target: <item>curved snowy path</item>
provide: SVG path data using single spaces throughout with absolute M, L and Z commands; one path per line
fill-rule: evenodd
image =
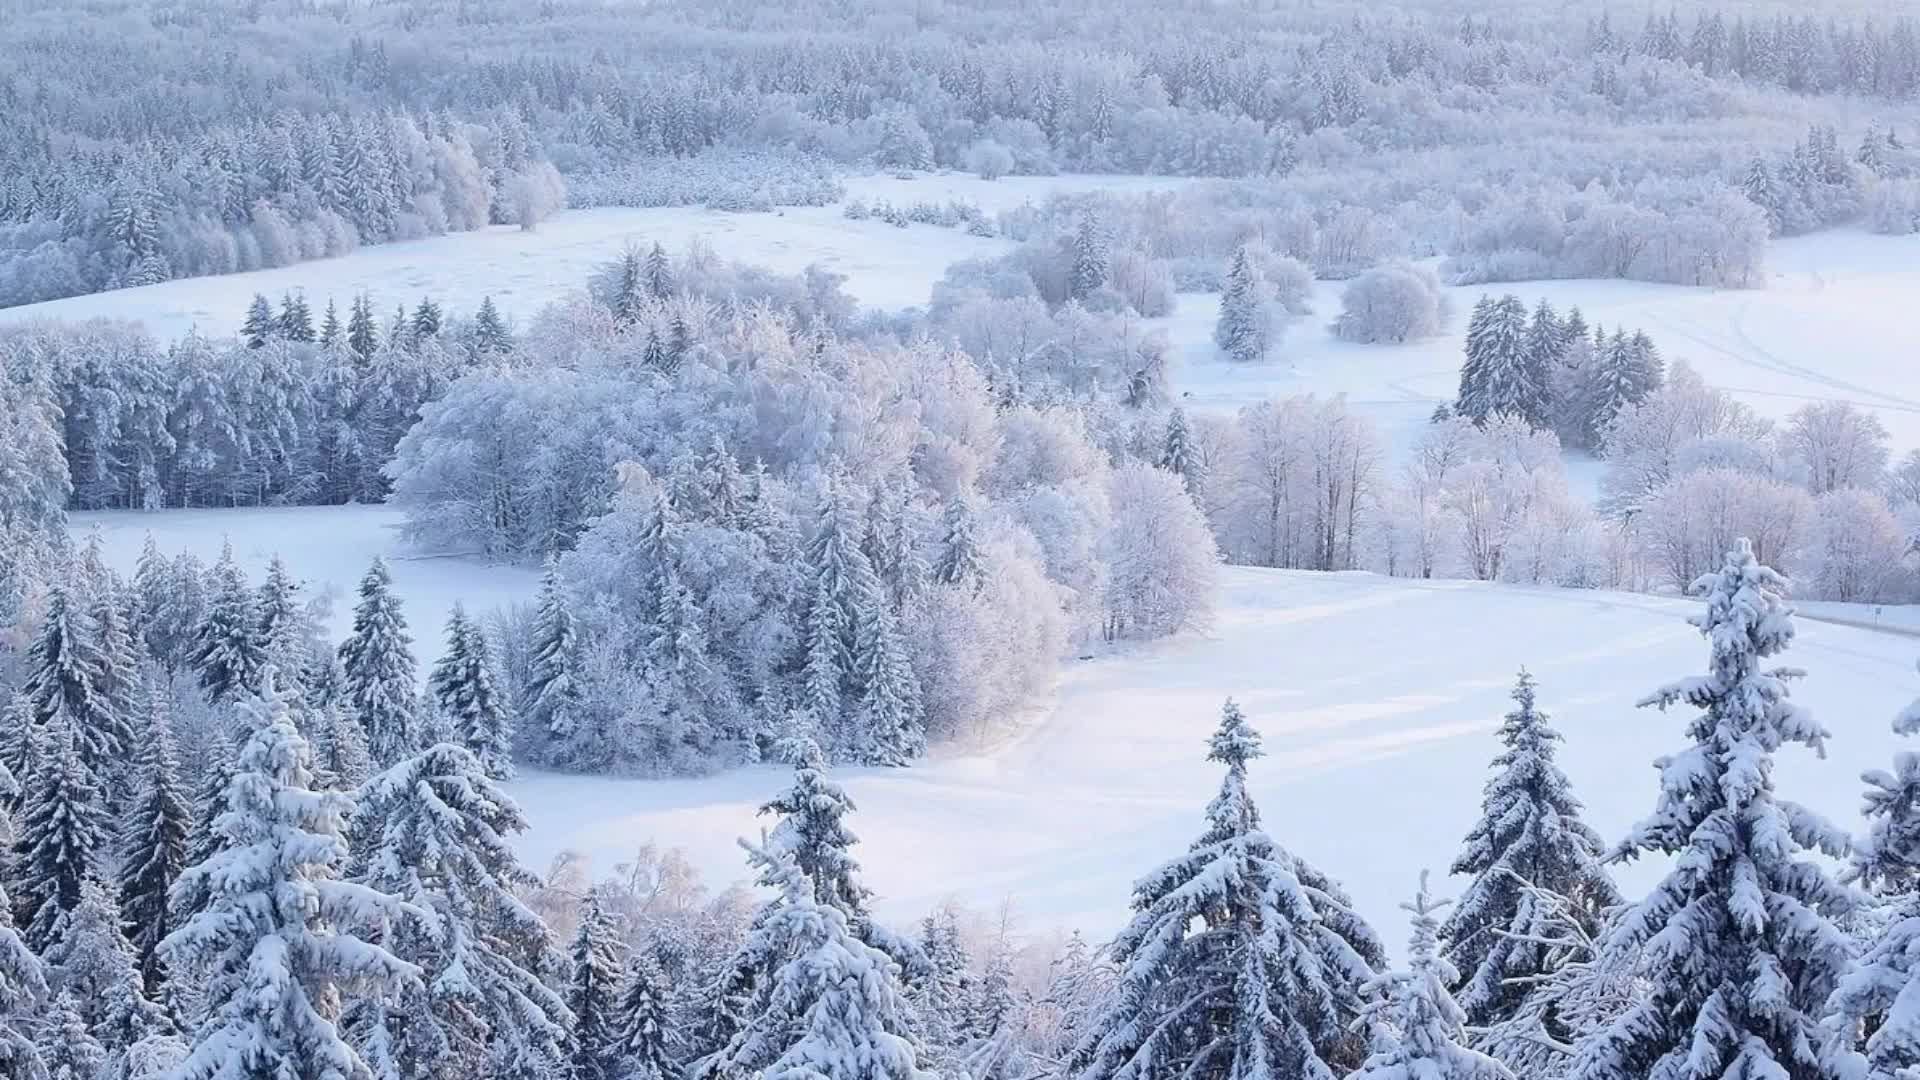
M 985 752 L 942 755 L 910 771 L 848 770 L 841 775 L 858 805 L 859 854 L 884 916 L 911 920 L 949 895 L 983 907 L 1009 897 L 1030 921 L 1110 932 L 1124 918 L 1131 880 L 1188 844 L 1219 778 L 1203 751 L 1223 697 L 1237 697 L 1266 737 L 1269 756 L 1254 765 L 1251 781 L 1272 833 L 1346 882 L 1367 916 L 1395 939 L 1404 925 L 1397 907 L 1423 866 L 1443 872 L 1477 811 L 1481 783 L 1515 670 L 1524 663 L 1539 679 L 1541 700 L 1568 736 L 1563 760 L 1601 833 L 1611 842 L 1654 802 L 1653 757 L 1680 746 L 1684 715 L 1633 709 L 1634 700 L 1663 681 L 1703 669 L 1705 646 L 1683 619 L 1696 605 L 1639 596 L 1230 568 L 1214 630 L 1121 655 L 1069 664 L 1054 701 L 1016 738 Z M 769 766 L 696 781 L 655 782 L 533 775 L 514 785 L 535 826 L 521 848 L 537 867 L 565 848 L 585 852 L 603 872 L 647 841 L 682 847 L 715 885 L 745 876 L 733 839 L 761 828 L 753 808 L 785 783 L 786 772 Z M 1836 734 L 1826 761 L 1795 750 L 1780 759 L 1782 791 L 1846 823 L 1856 814 L 1860 770 L 1881 765 L 1895 746 L 1888 721 L 1920 691 L 1913 663 L 1920 644 L 1907 637 L 1804 620 L 1789 662 L 1810 671 L 1795 693 Z M 1631 890 L 1658 868 L 1641 864 L 1625 871 Z

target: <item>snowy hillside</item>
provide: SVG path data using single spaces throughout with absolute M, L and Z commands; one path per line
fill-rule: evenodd
M 859 806 L 860 854 L 885 916 L 915 918 L 961 885 L 963 900 L 986 906 L 1009 897 L 1034 921 L 1110 932 L 1122 917 L 1131 880 L 1190 841 L 1219 778 L 1202 755 L 1223 698 L 1235 696 L 1266 735 L 1270 756 L 1253 766 L 1253 784 L 1273 833 L 1345 881 L 1390 942 L 1401 940 L 1399 901 L 1422 862 L 1441 872 L 1477 811 L 1481 781 L 1515 670 L 1525 664 L 1569 743 L 1562 761 L 1608 841 L 1653 806 L 1653 757 L 1679 747 L 1683 717 L 1634 709 L 1634 700 L 1664 681 L 1703 669 L 1706 647 L 1684 619 L 1697 605 L 1636 595 L 1229 568 L 1211 632 L 1068 664 L 1056 694 L 1004 744 L 965 752 L 949 748 L 915 769 L 850 771 L 843 777 Z M 277 550 L 324 592 L 345 596 L 375 553 L 389 555 L 422 660 L 440 655 L 440 625 L 455 598 L 479 610 L 531 596 L 534 574 L 452 558 L 413 558 L 396 546 L 397 512 L 351 508 L 76 516 L 76 532 L 100 526 L 113 565 L 128 571 L 148 530 L 165 552 L 189 546 L 211 560 L 225 535 L 255 576 Z M 649 841 L 681 847 L 715 885 L 745 877 L 733 839 L 758 833 L 754 808 L 787 783 L 786 771 L 769 767 L 680 782 L 530 774 L 514 786 L 534 825 L 521 847 L 534 867 L 566 848 L 585 852 L 603 874 Z M 1782 754 L 1780 787 L 1842 822 L 1855 818 L 1861 769 L 1884 763 L 1894 745 L 1889 719 L 1920 692 L 1912 636 L 1804 620 L 1788 662 L 1810 672 L 1795 693 L 1835 735 L 1828 760 Z M 1629 893 L 1649 879 L 1643 866 L 1623 874 Z M 346 603 L 337 604 L 334 633 L 346 633 Z
M 859 808 L 860 857 L 886 916 L 915 917 L 961 885 L 964 901 L 987 906 L 1009 896 L 1032 920 L 1109 933 L 1120 925 L 1132 880 L 1192 842 L 1219 775 L 1202 757 L 1224 696 L 1235 697 L 1266 736 L 1270 756 L 1252 765 L 1252 787 L 1274 836 L 1345 882 L 1388 942 L 1403 941 L 1404 913 L 1396 906 L 1423 864 L 1442 874 L 1479 809 L 1480 788 L 1515 672 L 1523 664 L 1539 678 L 1541 701 L 1568 739 L 1562 762 L 1608 843 L 1654 806 L 1653 757 L 1681 748 L 1685 716 L 1634 709 L 1634 701 L 1666 680 L 1705 670 L 1706 645 L 1683 619 L 1698 605 L 1640 596 L 1229 568 L 1216 627 L 1207 635 L 1070 665 L 1054 700 L 1009 744 L 973 753 L 949 753 L 913 770 L 851 771 L 842 777 Z M 762 828 L 753 807 L 786 785 L 786 773 L 769 767 L 699 781 L 649 782 L 533 775 L 515 786 L 535 826 L 522 848 L 536 866 L 568 847 L 590 855 L 601 873 L 648 841 L 681 846 L 709 877 L 725 882 L 745 876 L 730 839 Z M 1912 638 L 1804 621 L 1788 662 L 1810 672 L 1794 693 L 1835 734 L 1826 761 L 1783 751 L 1778 777 L 1782 792 L 1850 825 L 1858 813 L 1860 771 L 1884 765 L 1894 745 L 1889 720 L 1920 693 Z M 1647 886 L 1657 868 L 1638 864 L 1620 874 L 1629 895 Z

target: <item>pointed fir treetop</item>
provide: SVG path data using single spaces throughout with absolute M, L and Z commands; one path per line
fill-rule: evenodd
M 1458 974 L 1438 951 L 1438 914 L 1448 903 L 1433 900 L 1428 892 L 1427 873 L 1422 871 L 1416 898 L 1401 907 L 1413 916 L 1408 970 L 1377 977 L 1368 984 L 1369 1003 L 1365 1017 L 1376 1033 L 1376 1048 L 1352 1080 L 1513 1080 L 1513 1074 L 1497 1061 L 1465 1046 L 1465 1015 L 1447 990 Z
M 859 841 L 845 820 L 857 808 L 842 787 L 828 778 L 817 746 L 808 739 L 799 750 L 792 786 L 760 807 L 760 815 L 775 814 L 780 818 L 766 841 L 767 848 L 790 858 L 814 886 L 816 900 L 838 909 L 853 920 L 865 920 L 869 891 L 858 881 L 859 865 L 849 851 Z M 763 886 L 776 887 L 775 881 L 761 881 Z
M 1473 878 L 1443 927 L 1447 958 L 1464 977 L 1453 985 L 1471 1022 L 1481 1026 L 1511 1014 L 1534 985 L 1564 959 L 1546 942 L 1557 936 L 1548 925 L 1564 915 L 1577 919 L 1585 932 L 1597 933 L 1604 911 L 1620 899 L 1602 864 L 1605 844 L 1579 817 L 1581 806 L 1553 756 L 1560 737 L 1537 706 L 1534 678 L 1522 669 L 1511 695 L 1516 707 L 1505 716 L 1500 731 L 1503 746 L 1485 786 L 1481 819 L 1469 833 L 1451 872 Z M 1544 889 L 1565 900 L 1565 912 L 1539 904 L 1536 889 Z
M 1606 1028 L 1583 1042 L 1569 1074 L 1578 1080 L 1690 1075 L 1836 1077 L 1818 1055 L 1827 998 L 1850 965 L 1851 944 L 1833 920 L 1856 909 L 1858 897 L 1834 881 L 1812 851 L 1837 859 L 1847 852 L 1847 836 L 1805 807 L 1776 797 L 1772 756 L 1789 742 L 1820 748 L 1827 733 L 1788 698 L 1788 670 L 1762 670 L 1760 662 L 1783 651 L 1794 637 L 1785 579 L 1757 561 L 1743 539 L 1718 572 L 1699 579 L 1707 610 L 1692 620 L 1709 642 L 1709 672 L 1663 686 L 1641 704 L 1664 707 L 1683 702 L 1701 710 L 1688 727 L 1690 746 L 1658 761 L 1660 791 L 1654 813 L 1634 827 L 1615 855 L 1624 859 L 1651 851 L 1676 856 L 1666 877 L 1614 922 L 1603 944 L 1608 959 L 1635 957 L 1648 991 Z
M 219 842 L 203 861 L 186 869 L 174 885 L 174 897 L 197 908 L 162 944 L 162 953 L 174 971 L 191 971 L 204 980 L 207 1012 L 190 1054 L 177 1073 L 181 1080 L 211 1080 L 232 1075 L 233 1063 L 245 1061 L 257 1075 L 362 1078 L 370 1074 L 358 1050 L 345 1041 L 324 1010 L 344 985 L 376 993 L 417 984 L 421 972 L 350 928 L 386 926 L 403 917 L 419 917 L 420 912 L 377 890 L 337 880 L 347 858 L 345 823 L 355 809 L 350 796 L 313 790 L 308 747 L 296 728 L 269 666 L 256 694 L 240 702 L 250 733 L 239 754 L 212 827 Z

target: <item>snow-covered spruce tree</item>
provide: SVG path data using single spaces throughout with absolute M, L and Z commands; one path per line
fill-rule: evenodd
M 337 1003 L 417 985 L 420 971 L 349 928 L 388 924 L 411 913 L 402 902 L 369 887 L 338 880 L 349 855 L 343 827 L 355 808 L 349 795 L 312 790 L 308 746 L 297 732 L 271 667 L 262 673 L 259 693 L 239 703 L 250 728 L 211 828 L 219 840 L 205 860 L 184 870 L 173 894 L 198 906 L 162 943 L 163 957 L 173 971 L 187 973 L 204 987 L 206 1012 L 177 1080 L 212 1080 L 237 1076 L 366 1079 L 371 1075 L 364 1060 L 328 1018 Z
M 1170 411 L 1159 462 L 1160 466 L 1180 476 L 1188 492 L 1198 503 L 1205 480 L 1205 464 L 1196 445 L 1184 409 L 1176 408 Z
M 1848 940 L 1831 919 L 1853 909 L 1857 898 L 1806 853 L 1811 847 L 1836 858 L 1847 851 L 1847 836 L 1805 808 L 1775 797 L 1772 778 L 1773 752 L 1791 742 L 1820 750 L 1827 733 L 1788 694 L 1789 669 L 1763 670 L 1760 663 L 1786 650 L 1795 634 L 1783 578 L 1758 562 L 1743 539 L 1718 571 L 1694 583 L 1706 596 L 1706 612 L 1691 619 L 1710 643 L 1709 673 L 1669 684 L 1644 700 L 1643 705 L 1687 704 L 1701 710 L 1688 727 L 1691 746 L 1658 762 L 1662 789 L 1653 815 L 1638 824 L 1615 852 L 1620 859 L 1651 851 L 1675 856 L 1674 868 L 1644 899 L 1626 909 L 1609 930 L 1603 948 L 1612 955 L 1638 954 L 1638 970 L 1649 988 L 1644 998 L 1581 1046 L 1569 1076 L 1582 1080 L 1634 1080 L 1692 1076 L 1827 1078 L 1843 1075 L 1818 1053 L 1822 1009 L 1850 961 Z
M 973 510 L 964 496 L 956 496 L 948 502 L 944 514 L 941 547 L 931 571 L 932 577 L 937 584 L 973 588 L 978 583 L 982 570 L 982 558 L 976 533 Z
M 142 690 L 144 725 L 138 737 L 139 755 L 132 776 L 139 786 L 121 830 L 118 899 L 141 971 L 144 989 L 149 998 L 159 1000 L 168 977 L 158 947 L 174 927 L 168 893 L 186 864 L 188 838 L 193 826 L 192 810 L 180 788 L 173 738 L 162 694 L 150 681 Z
M 825 760 L 816 745 L 803 738 L 790 750 L 796 763 L 792 786 L 758 808 L 761 815 L 777 815 L 778 820 L 765 841 L 770 849 L 787 855 L 813 885 L 816 900 L 840 910 L 858 934 L 872 921 L 866 904 L 872 893 L 858 880 L 859 864 L 850 851 L 859 839 L 846 824 L 846 817 L 857 809 L 843 787 L 827 777 Z
M 1411 903 L 1401 905 L 1414 916 L 1408 970 L 1377 976 L 1367 987 L 1370 998 L 1365 1019 L 1377 1038 L 1375 1049 L 1351 1080 L 1513 1080 L 1514 1074 L 1494 1059 L 1465 1046 L 1465 1014 L 1447 989 L 1460 975 L 1438 951 L 1437 913 L 1447 902 L 1431 900 L 1423 870 L 1419 890 Z
M 108 658 L 101 652 L 92 620 L 73 602 L 65 588 L 56 584 L 49 592 L 44 621 L 28 650 L 24 689 L 36 727 L 58 726 L 68 728 L 83 764 L 97 776 L 123 758 L 127 742 L 126 717 L 113 713 L 112 700 L 106 690 Z M 25 760 L 12 763 L 22 784 L 31 780 Z
M 928 1075 L 920 1069 L 906 1004 L 891 960 L 853 934 L 842 911 L 816 900 L 814 886 L 788 854 L 742 842 L 762 881 L 774 884 L 779 894 L 757 915 L 742 952 L 762 958 L 770 974 L 758 984 L 742 1015 L 745 1022 L 719 1051 L 697 1063 L 693 1075 L 703 1080 L 755 1076 L 771 1080 L 830 1078 L 834 1080 L 918 1080 Z
M 518 806 L 498 788 L 477 756 L 457 745 L 441 743 L 371 779 L 359 791 L 359 813 L 366 849 L 355 856 L 354 880 L 415 907 L 384 939 L 396 955 L 422 969 L 425 1016 L 409 1010 L 410 1001 L 369 1000 L 352 1013 L 355 1032 L 386 1047 L 402 1076 L 558 1076 L 566 1067 L 569 1017 L 561 998 L 542 982 L 540 972 L 558 967 L 557 947 L 544 923 L 513 891 L 536 886 L 540 880 L 517 861 L 509 839 L 527 827 Z
M 1528 312 L 1519 298 L 1510 294 L 1497 300 L 1485 296 L 1476 304 L 1469 323 L 1456 409 L 1457 413 L 1479 424 L 1496 415 L 1514 415 L 1536 425 L 1548 417 L 1546 387 L 1528 361 L 1526 346 Z
M 391 577 L 383 559 L 377 557 L 360 584 L 352 632 L 338 649 L 344 670 L 347 709 L 366 731 L 369 755 L 376 768 L 385 769 L 418 750 L 418 722 L 416 706 L 416 666 L 399 600 L 392 590 Z
M 49 992 L 43 960 L 23 941 L 12 920 L 12 903 L 4 891 L 0 889 L 0 1074 L 15 1080 L 33 1080 L 46 1075 L 38 1048 L 19 1022 L 33 1006 L 45 1000 Z
M 963 1023 L 963 1005 L 971 996 L 967 956 L 961 941 L 955 912 L 951 905 L 944 906 L 923 920 L 919 945 L 927 960 L 926 975 L 910 984 L 910 996 L 920 1021 L 920 1030 L 928 1053 L 927 1064 L 937 1070 L 950 1065 L 952 1053 L 960 1048 Z
M 52 997 L 50 1010 L 41 1023 L 38 1057 L 48 1080 L 95 1080 L 107 1064 L 109 1054 L 88 1028 L 71 994 L 59 993 Z
M 579 656 L 576 626 L 557 562 L 549 558 L 542 580 L 532 635 L 530 670 L 522 695 L 521 714 L 533 734 L 543 741 L 549 762 L 561 766 L 582 764 L 569 759 L 569 751 L 581 734 L 578 729 L 584 718 L 582 691 L 578 675 Z
M 1873 1080 L 1904 1080 L 1920 1071 L 1920 753 L 1904 750 L 1894 756 L 1893 771 L 1870 770 L 1861 777 L 1867 786 L 1864 811 L 1870 830 L 1857 844 L 1847 874 L 1887 904 L 1886 924 L 1877 938 L 1843 978 L 1828 1002 L 1831 1041 L 1827 1049 L 1828 1060 L 1842 1075 Z M 1893 722 L 1894 733 L 1907 737 L 1920 732 L 1920 701 L 1902 711 Z
M 913 738 L 919 722 L 917 694 L 909 690 L 911 671 L 880 580 L 861 546 L 864 531 L 842 482 L 837 481 L 824 492 L 816 534 L 807 551 L 807 561 L 815 576 L 815 593 L 805 617 L 806 658 L 804 675 L 808 705 L 823 725 L 835 758 L 870 764 L 901 764 L 917 751 Z M 888 696 L 875 704 L 868 701 L 877 690 Z
M 83 885 L 81 903 L 59 918 L 52 940 L 44 952 L 49 982 L 56 992 L 71 995 L 89 1031 L 112 1053 L 122 1053 L 149 1035 L 170 1033 L 173 1021 L 146 996 L 133 947 L 122 930 L 120 910 L 101 883 L 89 881 Z
M 488 777 L 499 781 L 513 777 L 510 725 L 504 701 L 497 688 L 489 646 L 483 628 L 467 617 L 463 606 L 455 604 L 447 626 L 447 648 L 434 667 L 429 680 L 438 708 L 460 742 L 481 761 Z
M 666 301 L 676 294 L 675 278 L 667 253 L 661 244 L 655 242 L 647 254 L 642 274 L 647 293 L 656 301 Z
M 1349 1028 L 1361 1009 L 1360 989 L 1384 963 L 1384 949 L 1344 896 L 1316 875 L 1303 879 L 1304 864 L 1265 834 L 1246 786 L 1248 762 L 1261 755 L 1260 738 L 1235 703 L 1227 702 L 1207 756 L 1227 769 L 1220 792 L 1207 808 L 1207 829 L 1189 851 L 1139 880 L 1134 889 L 1134 916 L 1110 950 L 1121 975 L 1106 1012 L 1095 1021 L 1073 1052 L 1070 1063 L 1074 1080 L 1121 1080 L 1140 1075 L 1177 1075 L 1196 1069 L 1227 1080 L 1297 1080 L 1342 1076 L 1364 1060 L 1366 1041 Z
M 226 843 L 218 827 L 219 817 L 224 812 L 228 789 L 231 784 L 239 751 L 220 738 L 215 744 L 204 767 L 199 785 L 193 796 L 192 825 L 188 834 L 184 866 L 193 866 L 208 862 Z M 175 926 L 204 908 L 208 897 L 203 879 L 184 881 L 178 876 L 168 891 L 167 901 Z M 161 948 L 161 961 L 165 964 L 165 949 Z
M 211 593 L 206 618 L 197 630 L 192 662 L 210 701 L 218 705 L 244 697 L 258 687 L 259 674 L 266 662 L 255 596 L 235 558 L 230 543 L 223 545 L 222 555 L 211 573 Z
M 299 587 L 280 556 L 276 554 L 272 559 L 257 594 L 255 607 L 256 635 L 262 664 L 273 663 L 288 690 L 304 687 L 304 676 L 310 660 L 305 633 L 306 621 L 298 600 Z
M 662 972 L 650 953 L 642 949 L 630 956 L 616 1009 L 615 1050 L 621 1080 L 674 1080 L 680 1073 L 670 1048 L 667 1006 L 667 988 Z
M 41 952 L 52 941 L 60 916 L 80 905 L 84 885 L 98 878 L 107 839 L 104 796 L 95 776 L 82 760 L 73 721 L 64 717 L 35 729 L 34 767 L 23 786 L 14 872 L 17 912 L 26 929 L 28 943 Z
M 316 786 L 346 791 L 354 791 L 371 776 L 373 768 L 365 731 L 358 721 L 349 716 L 339 701 L 326 701 L 309 707 L 306 721 L 313 734 L 311 740 Z
M 249 306 L 241 330 L 241 335 L 249 348 L 260 349 L 278 333 L 278 321 L 273 311 L 271 303 L 264 294 L 256 293 Z
M 1235 361 L 1248 362 L 1264 359 L 1273 344 L 1272 321 L 1267 288 L 1245 247 L 1236 250 L 1229 269 L 1214 333 L 1214 342 L 1224 354 Z
M 1504 748 L 1493 760 L 1494 775 L 1486 782 L 1481 819 L 1469 833 L 1451 872 L 1472 879 L 1460 902 L 1453 907 L 1440 932 L 1445 958 L 1461 980 L 1451 985 L 1471 1025 L 1484 1026 L 1511 1015 L 1536 981 L 1561 961 L 1544 942 L 1554 937 L 1546 925 L 1563 914 L 1538 904 L 1539 889 L 1564 897 L 1588 934 L 1598 931 L 1605 910 L 1621 900 L 1603 865 L 1604 843 L 1580 818 L 1581 806 L 1554 757 L 1560 736 L 1537 706 L 1534 679 L 1523 669 L 1511 694 L 1516 707 L 1506 715 L 1499 731 Z
M 618 1003 L 620 984 L 620 966 L 617 931 L 596 890 L 589 891 L 583 902 L 578 927 L 571 946 L 565 1000 L 572 1022 L 568 1047 L 571 1080 L 615 1080 L 618 1074 Z
M 925 753 L 926 739 L 922 702 L 908 647 L 888 598 L 877 577 L 873 578 L 874 589 L 862 596 L 853 660 L 855 676 L 861 691 L 856 760 L 869 765 L 906 766 Z

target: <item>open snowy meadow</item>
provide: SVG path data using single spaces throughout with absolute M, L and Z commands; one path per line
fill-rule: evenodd
M 1686 713 L 1635 709 L 1634 701 L 1664 682 L 1705 670 L 1706 645 L 1684 620 L 1700 606 L 1690 601 L 1600 592 L 1229 568 L 1210 631 L 1068 663 L 1056 691 L 996 746 L 942 749 L 914 769 L 842 769 L 841 777 L 858 806 L 859 854 L 883 916 L 910 921 L 949 896 L 983 908 L 1010 898 L 1032 927 L 1112 932 L 1124 918 L 1131 881 L 1191 841 L 1218 783 L 1218 768 L 1202 759 L 1224 697 L 1232 695 L 1266 736 L 1269 756 L 1252 766 L 1253 789 L 1273 834 L 1348 884 L 1365 916 L 1398 948 L 1411 869 L 1453 851 L 1479 811 L 1480 788 L 1516 670 L 1525 665 L 1568 742 L 1562 760 L 1597 829 L 1611 843 L 1654 805 L 1654 757 L 1681 748 Z M 333 632 L 344 636 L 350 589 L 375 553 L 389 557 L 423 665 L 440 655 L 440 627 L 454 599 L 477 611 L 532 596 L 533 572 L 409 552 L 397 543 L 398 512 L 358 508 L 74 515 L 77 532 L 99 527 L 112 565 L 128 573 L 148 530 L 164 552 L 190 547 L 211 561 L 225 538 L 253 576 L 276 550 L 304 575 L 311 591 L 337 596 Z M 535 868 L 567 849 L 587 855 L 600 875 L 650 842 L 682 849 L 713 886 L 747 878 L 734 840 L 766 827 L 754 809 L 789 783 L 789 771 L 770 766 L 681 781 L 526 773 L 512 787 L 533 824 L 518 846 Z M 1794 693 L 1834 735 L 1827 758 L 1783 751 L 1778 776 L 1781 792 L 1845 823 L 1856 819 L 1862 769 L 1882 766 L 1896 747 L 1889 720 L 1920 693 L 1920 640 L 1906 633 L 1803 620 L 1787 663 L 1809 671 Z M 1650 883 L 1660 867 L 1642 862 L 1621 873 L 1628 892 Z M 1822 615 L 1866 622 L 1873 613 L 1816 604 Z
M 1778 419 L 1811 402 L 1845 401 L 1875 414 L 1887 429 L 1895 458 L 1920 446 L 1920 327 L 1905 308 L 1920 291 L 1920 235 L 1893 237 L 1846 229 L 1776 240 L 1768 254 L 1769 278 L 1760 289 L 1720 289 L 1613 280 L 1544 281 L 1446 288 L 1454 311 L 1445 334 L 1400 346 L 1342 342 L 1329 331 L 1345 282 L 1319 281 L 1313 293 L 1314 312 L 1288 326 L 1283 342 L 1265 362 L 1242 364 L 1223 358 L 1211 340 L 1220 296 L 1208 293 L 1180 294 L 1173 316 L 1141 321 L 1142 332 L 1163 330 L 1175 347 L 1174 389 L 1189 409 L 1227 412 L 1277 395 L 1340 395 L 1375 424 L 1390 451 L 1404 451 L 1437 407 L 1456 396 L 1468 312 L 1481 294 L 1515 292 L 1530 307 L 1543 298 L 1562 311 L 1578 306 L 1590 324 L 1646 330 L 1670 362 L 1679 359 L 1768 418 Z M 1122 176 L 1009 177 L 991 181 L 948 173 L 852 178 L 840 204 L 736 214 L 696 208 L 572 210 L 528 233 L 501 227 L 365 248 L 337 258 L 239 274 L 189 279 L 0 310 L 0 322 L 103 317 L 139 320 L 164 341 L 196 329 L 211 334 L 233 333 L 252 296 L 304 291 L 315 304 L 365 293 L 390 304 L 430 297 L 455 312 L 471 311 L 489 295 L 508 316 L 522 319 L 583 287 L 590 274 L 636 244 L 684 245 L 697 239 L 722 257 L 791 274 L 815 264 L 846 277 L 847 293 L 866 306 L 892 311 L 925 304 L 934 284 L 956 260 L 1006 254 L 1013 243 L 926 224 L 899 226 L 845 217 L 846 203 L 968 201 L 990 215 L 1059 193 L 1156 191 L 1196 180 Z M 1592 492 L 1598 468 L 1585 455 L 1568 453 L 1575 490 Z

